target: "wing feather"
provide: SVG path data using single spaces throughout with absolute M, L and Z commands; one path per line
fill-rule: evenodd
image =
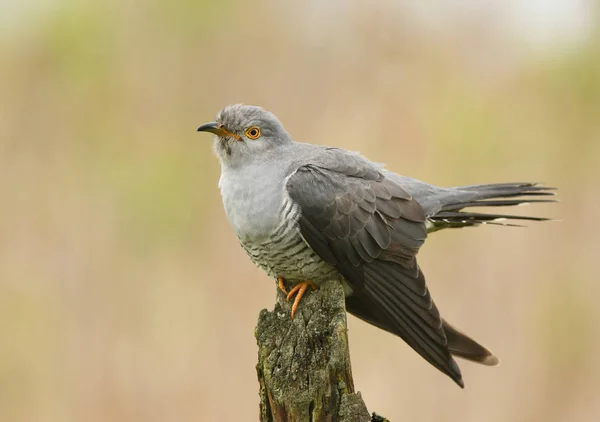
M 428 291 L 424 277 L 416 262 L 416 254 L 426 238 L 425 214 L 419 203 L 397 183 L 385 177 L 379 172 L 365 163 L 361 168 L 353 155 L 348 165 L 344 165 L 344 158 L 306 164 L 298 168 L 288 179 L 286 186 L 290 198 L 300 206 L 301 214 L 299 221 L 302 236 L 318 255 L 337 268 L 353 289 L 352 295 L 347 301 L 348 311 L 376 325 L 399 336 L 427 360 L 462 386 L 461 372 L 449 352 L 440 314 Z M 326 150 L 330 153 L 342 154 L 337 150 Z

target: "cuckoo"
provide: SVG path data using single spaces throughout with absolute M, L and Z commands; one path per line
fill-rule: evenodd
M 357 153 L 334 147 L 295 142 L 273 114 L 259 107 L 238 104 L 225 107 L 217 114 L 216 121 L 199 126 L 198 131 L 214 133 L 214 152 L 221 164 L 219 186 L 226 215 L 240 243 L 252 261 L 274 279 L 293 304 L 291 314 L 293 319 L 300 306 L 302 296 L 326 280 L 339 280 L 345 291 L 347 311 L 370 324 L 398 336 L 430 363 L 463 387 L 461 372 L 453 356 L 492 366 L 499 362 L 494 354 L 443 319 L 429 292 L 424 275 L 417 262 L 417 254 L 429 233 L 446 228 L 459 228 L 489 224 L 512 225 L 522 220 L 541 221 L 546 218 L 472 211 L 480 207 L 503 207 L 529 203 L 552 202 L 553 188 L 533 183 L 502 183 L 443 188 L 395 173 Z

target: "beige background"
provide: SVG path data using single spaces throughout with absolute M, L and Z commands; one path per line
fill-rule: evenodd
M 399 172 L 441 185 L 512 181 L 539 181 L 560 187 L 561 204 L 521 208 L 516 211 L 559 218 L 561 223 L 534 224 L 525 229 L 490 227 L 433 234 L 419 256 L 434 296 L 446 318 L 494 350 L 503 361 L 498 369 L 461 362 L 467 389 L 461 390 L 397 339 L 350 317 L 350 341 L 355 381 L 370 409 L 397 421 L 600 421 L 599 239 L 600 125 L 600 8 L 597 2 L 514 2 L 438 1 L 429 3 L 356 2 L 208 1 L 162 2 L 48 0 L 35 2 L 1 2 L 0 19 L 0 421 L 251 421 L 257 419 L 256 347 L 253 332 L 259 310 L 273 305 L 275 285 L 245 257 L 225 219 L 217 187 L 219 167 L 211 152 L 210 137 L 195 134 L 196 126 L 210 120 L 222 106 L 235 102 L 259 104 L 277 113 L 295 139 L 355 149 Z

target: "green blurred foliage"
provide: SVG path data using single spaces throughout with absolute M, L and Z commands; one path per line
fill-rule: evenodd
M 58 0 L 42 5 L 0 39 L 0 421 L 254 420 L 257 410 L 253 329 L 259 309 L 272 305 L 274 286 L 243 254 L 223 215 L 217 185 L 219 170 L 208 140 L 194 131 L 229 102 L 257 103 L 277 113 L 295 139 L 356 149 L 397 171 L 437 184 L 452 185 L 521 180 L 541 181 L 560 187 L 561 204 L 518 209 L 559 218 L 562 223 L 537 225 L 521 231 L 493 228 L 434 234 L 421 254 L 421 263 L 443 314 L 497 352 L 504 364 L 495 370 L 462 364 L 468 389 L 459 391 L 396 339 L 351 319 L 350 331 L 355 381 L 370 408 L 394 420 L 500 421 L 513 420 L 597 421 L 600 384 L 598 310 L 597 221 L 600 144 L 600 50 L 597 12 L 589 34 L 566 48 L 533 49 L 522 36 L 494 26 L 493 16 L 466 16 L 457 23 L 432 27 L 407 6 L 387 11 L 372 3 L 325 7 L 316 2 L 114 2 Z

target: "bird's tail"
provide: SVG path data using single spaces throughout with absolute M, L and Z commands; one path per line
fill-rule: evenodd
M 555 188 L 531 183 L 505 183 L 499 184 L 476 185 L 460 187 L 449 190 L 449 194 L 444 200 L 441 209 L 429 217 L 430 225 L 429 232 L 447 228 L 457 228 L 487 224 L 511 226 L 520 226 L 510 221 L 545 221 L 549 218 L 492 213 L 485 213 L 464 211 L 463 208 L 482 207 L 499 207 L 523 205 L 533 203 L 547 203 L 556 201 L 546 197 L 555 195 Z
M 444 320 L 443 321 L 443 328 L 447 338 L 448 349 L 452 355 L 459 357 L 478 363 L 488 366 L 494 366 L 498 365 L 500 361 L 492 352 L 469 337 L 459 331 Z

